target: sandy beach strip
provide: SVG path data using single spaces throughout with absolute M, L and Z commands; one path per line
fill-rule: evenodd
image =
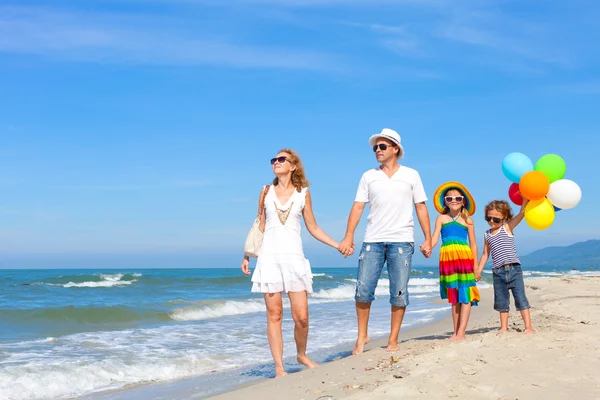
M 481 290 L 482 300 L 479 306 L 473 308 L 466 341 L 452 342 L 443 340 L 450 335 L 451 323 L 449 317 L 434 323 L 401 333 L 401 350 L 394 353 L 385 353 L 386 338 L 369 343 L 364 354 L 345 358 L 322 365 L 318 368 L 291 374 L 283 378 L 264 381 L 213 397 L 212 400 L 282 399 L 327 400 L 347 398 L 354 399 L 390 399 L 405 395 L 418 399 L 464 398 L 477 399 L 600 399 L 600 277 L 559 277 L 525 280 L 526 292 L 532 306 L 532 321 L 536 335 L 522 334 L 523 322 L 512 301 L 508 333 L 498 332 L 498 313 L 493 310 L 493 293 L 491 289 Z

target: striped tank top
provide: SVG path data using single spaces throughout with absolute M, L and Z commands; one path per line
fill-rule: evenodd
M 492 235 L 490 230 L 487 231 L 485 235 L 485 239 L 489 245 L 493 262 L 492 268 L 498 268 L 508 264 L 516 263 L 521 264 L 517 254 L 514 240 L 514 236 L 508 234 L 503 225 L 496 234 Z

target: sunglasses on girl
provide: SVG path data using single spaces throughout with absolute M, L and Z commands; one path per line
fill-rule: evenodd
M 278 163 L 282 164 L 286 161 L 291 162 L 288 158 L 284 156 L 279 156 L 281 157 L 276 157 L 271 159 L 270 162 L 272 166 L 273 164 L 274 166 L 275 162 L 280 162 Z
M 502 218 L 487 216 L 486 215 L 485 220 L 488 222 L 493 221 L 495 223 L 500 223 L 502 220 Z
M 387 149 L 388 147 L 391 148 L 394 146 L 383 143 L 380 143 L 382 144 L 377 144 L 373 146 L 373 151 L 376 152 L 378 148 L 379 149 L 382 150 L 382 151 Z
M 445 196 L 445 201 L 446 203 L 450 203 L 454 201 L 455 202 L 461 202 L 464 200 L 464 196 Z

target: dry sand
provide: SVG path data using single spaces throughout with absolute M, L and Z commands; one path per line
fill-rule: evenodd
M 387 340 L 375 341 L 367 345 L 365 354 L 345 358 L 281 378 L 268 380 L 211 398 L 215 400 L 281 399 L 328 400 L 347 398 L 352 399 L 395 399 L 399 398 L 424 399 L 466 398 L 473 399 L 600 399 L 600 277 L 564 277 L 526 280 L 526 292 L 532 306 L 532 321 L 536 334 L 524 335 L 521 317 L 512 304 L 509 322 L 510 332 L 498 332 L 498 313 L 493 310 L 493 294 L 491 290 L 482 290 L 482 303 L 473 309 L 466 340 L 459 342 L 449 342 L 444 340 L 450 334 L 451 321 L 447 319 L 416 329 L 401 333 L 401 350 L 394 353 L 386 353 L 383 348 Z

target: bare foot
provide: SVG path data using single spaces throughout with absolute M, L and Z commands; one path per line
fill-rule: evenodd
M 500 328 L 499 331 L 502 332 L 508 332 L 508 328 Z
M 276 374 L 275 379 L 280 378 L 287 375 L 287 373 L 283 370 L 277 370 L 276 368 Z
M 461 341 L 465 339 L 466 337 L 466 335 L 462 334 L 463 335 L 460 334 L 456 335 L 454 341 Z
M 456 334 L 452 334 L 450 337 L 445 339 L 445 340 L 450 341 L 454 341 L 456 338 Z
M 370 342 L 370 338 L 367 335 L 367 337 L 363 339 L 359 337 L 356 342 L 355 347 L 352 353 L 354 355 L 362 354 L 364 349 L 364 345 L 365 345 Z
M 522 332 L 525 334 L 534 334 L 535 332 L 533 328 L 527 328 Z
M 388 344 L 388 346 L 386 348 L 386 352 L 392 352 L 399 351 L 400 349 L 397 343 L 395 344 Z
M 305 355 L 302 356 L 298 355 L 297 358 L 298 363 L 305 365 L 309 369 L 318 367 L 319 365 L 313 361 Z

